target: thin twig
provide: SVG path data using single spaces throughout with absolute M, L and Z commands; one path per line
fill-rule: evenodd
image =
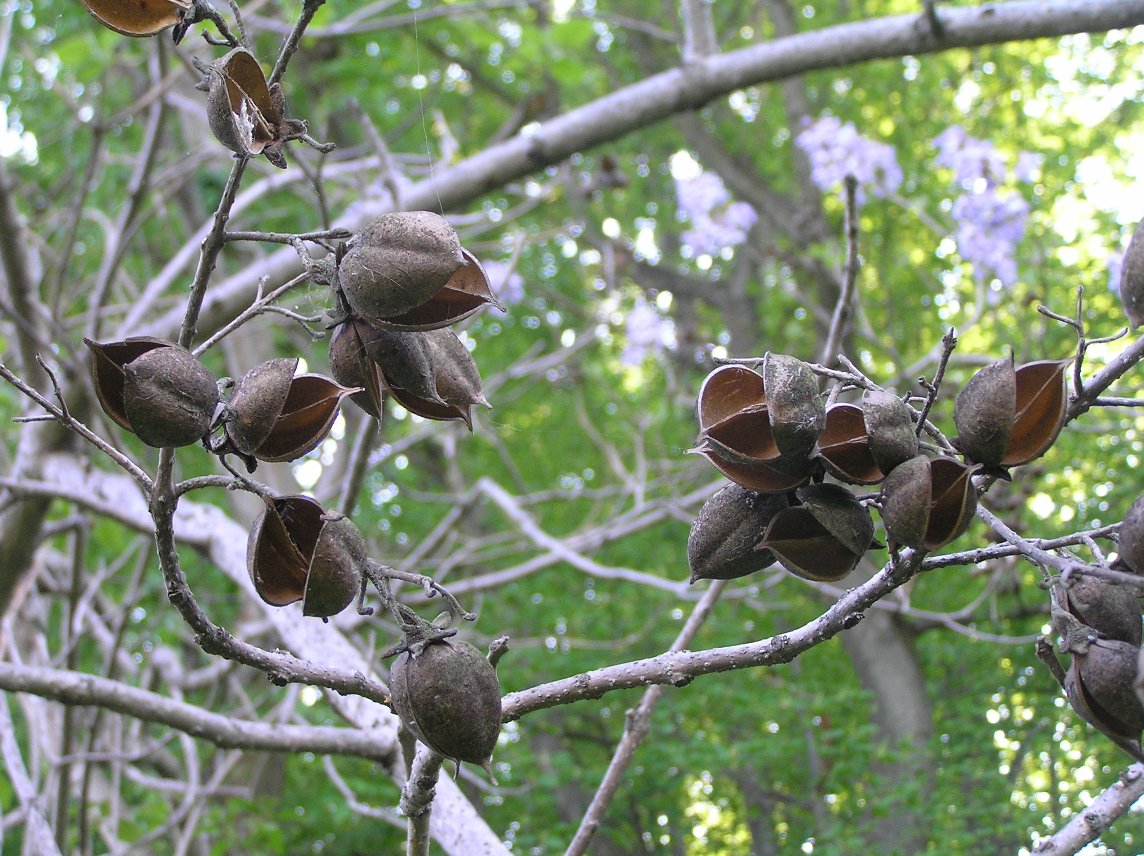
M 936 400 L 943 377 L 951 355 L 957 344 L 957 340 L 954 329 L 950 328 L 941 340 L 942 347 L 933 382 L 928 381 L 924 378 L 918 379 L 927 390 L 928 395 L 917 421 L 916 434 L 920 437 L 927 424 L 929 413 Z
M 565 856 L 579 856 L 586 852 L 607 810 L 626 774 L 636 750 L 650 730 L 651 716 L 664 690 L 664 685 L 655 685 L 646 690 L 638 706 L 628 712 L 624 734 L 616 748 L 608 768 L 587 810 L 582 818 L 578 829 L 566 851 Z M 675 652 L 687 649 L 710 613 L 726 585 L 726 581 L 719 580 L 712 583 L 694 609 L 669 650 Z
M 859 266 L 859 221 L 857 207 L 857 178 L 849 173 L 844 181 L 846 247 L 846 263 L 841 287 L 828 333 L 820 353 L 820 363 L 829 363 L 839 349 L 853 312 L 853 305 Z

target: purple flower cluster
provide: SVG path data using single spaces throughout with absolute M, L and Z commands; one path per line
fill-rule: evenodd
M 961 126 L 953 125 L 932 140 L 938 151 L 935 162 L 940 166 L 951 170 L 963 193 L 953 202 L 952 214 L 957 224 L 954 237 L 961 257 L 972 265 L 979 280 L 990 274 L 1006 286 L 1011 285 L 1017 280 L 1016 247 L 1024 236 L 1030 206 L 1017 191 L 1001 189 L 1009 178 L 1009 169 L 1003 156 L 990 142 L 969 136 Z M 1026 182 L 1036 181 L 1044 158 L 1040 155 L 1028 152 L 1019 154 L 1012 178 Z
M 625 331 L 626 345 L 620 357 L 621 362 L 626 365 L 639 365 L 648 354 L 659 353 L 675 346 L 675 331 L 673 322 L 659 313 L 656 308 L 641 298 L 637 300 L 633 308 L 628 311 L 625 318 Z
M 692 225 L 680 236 L 684 244 L 690 247 L 695 256 L 704 255 L 718 256 L 723 250 L 742 244 L 757 218 L 755 210 L 748 203 L 732 200 L 719 175 L 709 172 L 701 172 L 694 177 L 676 180 L 678 213 Z
M 980 192 L 968 193 L 956 198 L 951 212 L 957 222 L 956 239 L 959 255 L 972 265 L 980 278 L 989 270 L 1004 286 L 1012 285 L 1017 279 L 1015 248 L 1024 235 L 1029 208 L 1024 198 L 1016 192 L 999 194 L 991 187 Z
M 868 187 L 876 196 L 883 197 L 897 190 L 904 178 L 892 146 L 863 137 L 850 122 L 843 124 L 834 116 L 825 116 L 808 124 L 796 137 L 796 142 L 808 158 L 811 168 L 811 179 L 821 189 L 826 190 L 841 186 L 847 175 L 853 175 L 859 184 L 859 202 L 864 198 L 863 190 Z

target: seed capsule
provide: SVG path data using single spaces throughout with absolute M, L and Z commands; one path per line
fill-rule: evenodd
M 1008 478 L 1007 468 L 1027 463 L 1041 455 L 1052 445 L 1064 422 L 1066 399 L 1064 383 L 1064 370 L 1069 361 L 1045 361 L 1030 363 L 1014 368 L 1012 356 L 986 366 L 971 378 L 955 402 L 954 419 L 958 432 L 955 444 L 971 461 L 982 464 L 986 472 Z
M 702 454 L 723 474 L 744 487 L 763 493 L 783 493 L 807 482 L 814 468 L 810 455 L 825 423 L 825 412 L 809 367 L 792 357 L 767 354 L 762 375 L 738 365 L 721 366 L 707 376 L 698 392 L 697 411 L 700 433 L 694 452 Z
M 224 418 L 227 436 L 233 449 L 244 455 L 268 462 L 292 461 L 312 450 L 325 438 L 333 424 L 342 398 L 362 389 L 345 387 L 328 378 L 313 374 L 294 376 L 298 358 L 280 358 L 267 361 L 253 368 L 237 381 Z
M 210 66 L 206 78 L 199 86 L 208 92 L 207 110 L 209 126 L 220 143 L 243 158 L 264 154 L 273 165 L 284 169 L 287 165 L 284 153 L 284 143 L 306 134 L 306 122 L 287 118 L 284 94 L 279 84 L 269 85 L 257 59 L 245 48 L 236 48 Z
M 888 537 L 892 543 L 928 551 L 940 548 L 962 534 L 971 523 L 976 509 L 976 493 L 971 477 L 979 469 L 978 465 L 969 466 L 949 457 L 930 458 L 919 455 L 899 465 L 888 474 L 882 486 L 881 513 Z
M 1133 590 L 1095 577 L 1083 576 L 1071 580 L 1066 593 L 1067 610 L 1083 624 L 1091 628 L 1105 638 L 1117 640 L 1140 646 L 1142 633 L 1140 604 Z
M 82 0 L 89 13 L 106 27 L 120 34 L 135 37 L 148 37 L 156 34 L 179 23 L 182 15 L 191 5 L 183 0 L 132 0 L 128 2 L 121 0 Z
M 1134 501 L 1119 528 L 1118 535 L 1118 562 L 1126 566 L 1129 570 L 1138 574 L 1144 574 L 1144 495 Z
M 316 500 L 303 496 L 285 496 L 265 499 L 266 506 L 252 527 L 248 541 L 247 558 L 248 571 L 256 591 L 265 602 L 275 606 L 283 606 L 302 600 L 304 615 L 324 618 L 339 613 L 349 605 L 359 593 L 368 557 L 365 541 L 357 527 L 344 515 L 325 512 Z
M 785 494 L 762 495 L 734 483 L 721 489 L 704 503 L 691 528 L 687 545 L 691 584 L 701 579 L 735 579 L 765 568 L 775 562 L 775 554 L 769 550 L 756 548 L 773 516 L 790 504 Z
M 1135 228 L 1121 263 L 1121 274 L 1119 286 L 1120 296 L 1128 318 L 1133 328 L 1140 326 L 1144 321 L 1144 219 Z
M 871 456 L 883 474 L 888 473 L 900 464 L 918 454 L 919 443 L 913 416 L 909 406 L 894 394 L 883 390 L 867 390 L 864 394 L 862 404 L 863 418 L 866 429 Z
M 813 581 L 837 581 L 851 573 L 873 542 L 874 525 L 868 510 L 844 487 L 825 483 L 801 487 L 796 494 L 801 504 L 783 509 L 773 516 L 758 546 L 773 551 L 784 568 L 797 576 Z
M 1139 646 L 1120 641 L 1099 639 L 1088 642 L 1084 652 L 1074 650 L 1072 664 L 1066 676 L 1066 694 L 1070 703 L 1080 716 L 1104 733 L 1118 740 L 1138 743 L 1144 724 L 1144 709 L 1133 688 L 1137 673 Z
M 338 269 L 338 283 L 348 304 L 356 315 L 371 322 L 402 316 L 424 303 L 447 284 L 456 272 L 468 263 L 455 230 L 443 217 L 430 211 L 388 213 L 374 220 L 362 231 L 354 245 L 341 260 Z
M 415 655 L 412 649 L 401 653 L 393 663 L 390 674 L 390 688 L 394 708 L 407 728 L 426 745 L 447 758 L 475 763 L 489 770 L 501 724 L 502 714 L 500 688 L 495 669 L 481 652 L 468 643 L 452 639 L 431 641 Z
M 208 433 L 219 400 L 216 377 L 184 347 L 146 336 L 105 344 L 84 340 L 92 353 L 92 376 L 98 400 L 109 417 L 119 425 L 134 433 L 146 444 L 156 447 L 179 447 L 197 442 Z

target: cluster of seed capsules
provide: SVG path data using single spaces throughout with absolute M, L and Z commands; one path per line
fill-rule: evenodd
M 1133 588 L 1088 575 L 1072 577 L 1054 587 L 1054 627 L 1063 639 L 1062 649 L 1072 657 L 1063 682 L 1069 703 L 1079 715 L 1138 760 L 1144 760 L 1140 739 L 1144 724 L 1144 705 L 1141 701 L 1141 603 Z M 1137 575 L 1144 574 L 1144 499 L 1143 495 L 1132 504 L 1117 532 L 1117 558 L 1111 564 L 1112 569 Z M 1070 619 L 1063 619 L 1061 612 L 1067 613 Z
M 779 562 L 787 571 L 813 581 L 837 581 L 849 574 L 868 550 L 878 546 L 870 505 L 878 507 L 889 543 L 932 552 L 964 533 L 974 516 L 978 494 L 972 478 L 977 473 L 1000 475 L 1045 453 L 1058 434 L 1065 416 L 1065 361 L 1041 361 L 1015 366 L 1011 357 L 995 361 L 974 375 L 957 397 L 954 412 L 956 454 L 927 454 L 919 441 L 918 414 L 902 399 L 884 390 L 866 390 L 860 403 L 837 402 L 827 407 L 811 366 L 790 355 L 767 353 L 757 371 L 740 364 L 722 365 L 707 376 L 699 391 L 697 410 L 700 434 L 693 451 L 704 456 L 733 483 L 714 494 L 701 509 L 691 530 L 687 547 L 692 580 L 739 578 Z M 880 495 L 864 503 L 846 485 L 881 485 Z
M 87 340 L 96 397 L 111 420 L 152 447 L 173 448 L 200 443 L 221 458 L 234 454 L 253 472 L 258 462 L 293 461 L 317 447 L 327 435 L 346 396 L 379 419 L 386 394 L 417 415 L 440 420 L 461 420 L 471 429 L 471 406 L 487 405 L 476 364 L 459 338 L 445 327 L 487 305 L 497 305 L 478 260 L 460 247 L 459 237 L 443 217 L 429 212 L 390 213 L 373 221 L 337 253 L 332 282 L 338 319 L 328 355 L 334 379 L 315 374 L 296 374 L 299 358 L 276 358 L 257 365 L 236 381 L 220 380 L 185 346 L 155 338 L 139 337 L 103 343 Z M 266 603 L 280 607 L 301 601 L 303 615 L 325 619 L 346 609 L 362 593 L 372 565 L 364 536 L 347 516 L 324 509 L 313 497 L 264 496 L 264 508 L 250 529 L 246 563 L 255 590 Z M 488 765 L 500 726 L 500 696 L 493 668 L 466 645 L 431 636 L 416 647 L 419 657 L 405 651 L 393 690 L 395 706 L 415 734 L 446 756 Z M 451 658 L 459 662 L 446 690 L 426 690 L 421 659 L 447 671 Z M 417 626 L 410 617 L 402 627 Z

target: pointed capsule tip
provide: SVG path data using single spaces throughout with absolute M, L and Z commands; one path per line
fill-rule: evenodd
M 481 767 L 487 774 L 491 784 L 495 786 L 498 784 L 492 769 L 492 757 L 491 755 L 481 763 Z

